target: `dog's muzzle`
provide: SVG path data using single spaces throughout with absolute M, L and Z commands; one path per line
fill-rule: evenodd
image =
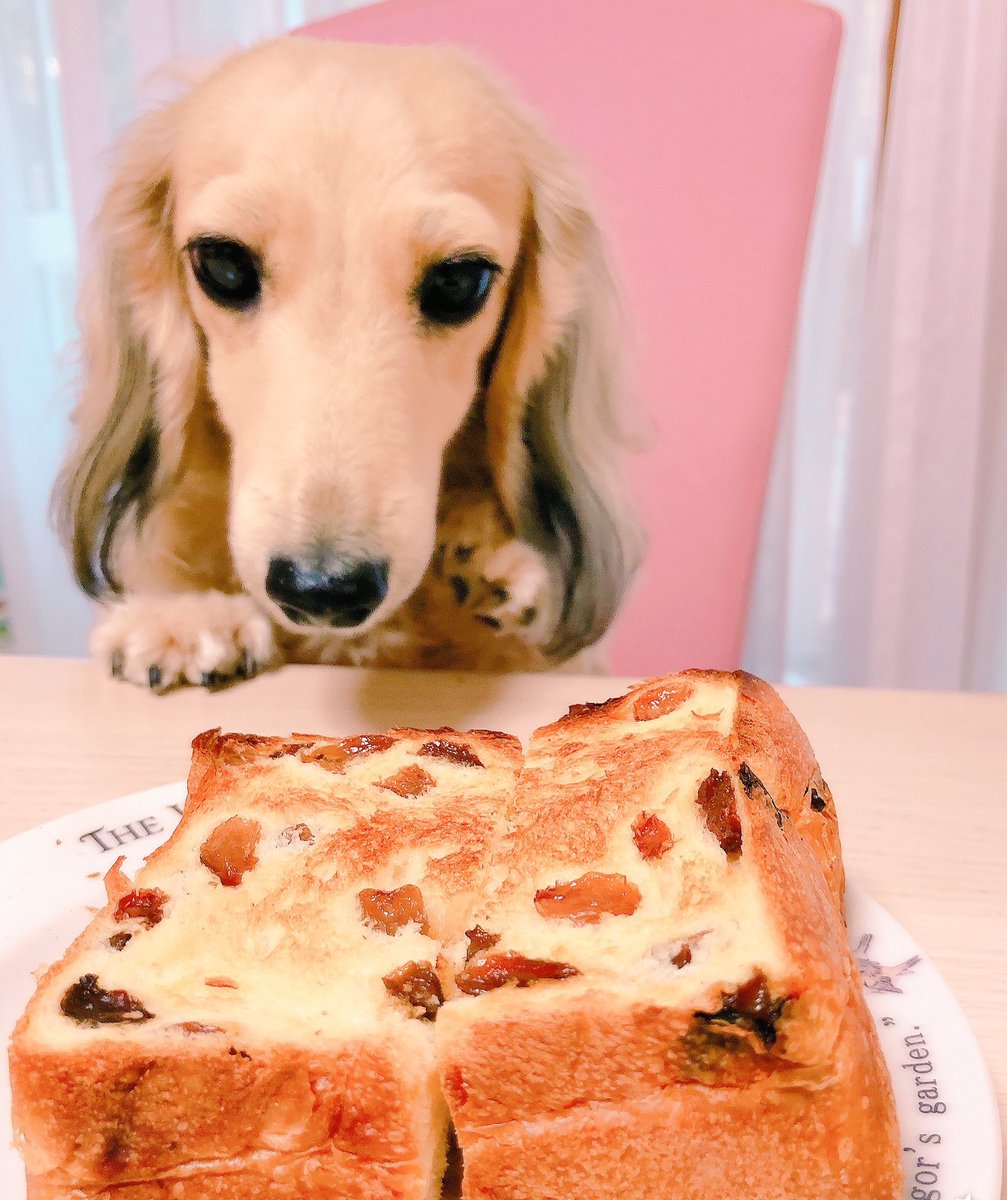
M 299 625 L 322 625 L 339 628 L 355 627 L 361 624 L 380 606 L 388 591 L 388 560 L 339 559 L 310 561 L 274 556 L 269 563 L 266 579 L 266 592 L 290 620 Z

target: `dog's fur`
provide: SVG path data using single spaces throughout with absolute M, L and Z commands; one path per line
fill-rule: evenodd
M 626 513 L 618 467 L 622 427 L 617 312 L 596 226 L 573 167 L 523 108 L 463 54 L 449 50 L 348 45 L 285 38 L 229 59 L 182 99 L 139 120 L 124 142 L 97 224 L 100 260 L 82 295 L 83 388 L 75 414 L 76 438 L 55 498 L 80 585 L 104 603 L 91 646 L 126 678 L 160 688 L 182 681 L 212 683 L 282 659 L 502 670 L 553 666 L 597 642 L 615 614 L 636 562 L 635 527 Z M 264 591 L 269 556 L 310 546 L 323 538 L 353 552 L 380 553 L 390 561 L 388 596 L 360 629 L 306 631 L 288 620 Z M 503 268 L 484 309 L 468 325 L 424 330 L 411 299 L 423 264 L 473 248 L 489 251 Z M 235 313 L 214 306 L 195 284 L 184 246 L 207 233 L 235 238 L 259 250 L 269 286 L 254 312 Z

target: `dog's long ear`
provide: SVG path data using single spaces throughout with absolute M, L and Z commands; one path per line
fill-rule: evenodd
M 520 538 L 546 552 L 562 580 L 564 605 L 548 651 L 565 658 L 600 639 L 610 625 L 639 561 L 641 538 L 629 505 L 621 468 L 623 454 L 631 439 L 621 353 L 621 307 L 606 261 L 603 243 L 576 170 L 567 158 L 533 130 L 529 136 L 530 195 L 520 254 L 507 302 L 503 328 L 486 388 L 486 415 L 489 458 L 499 496 Z
M 117 529 L 125 519 L 141 523 L 153 503 L 156 489 L 177 470 L 184 442 L 185 424 L 195 396 L 200 374 L 199 343 L 185 304 L 180 265 L 172 241 L 171 158 L 178 104 L 155 111 L 135 124 L 121 143 L 113 177 L 95 223 L 94 260 L 82 288 L 78 310 L 82 371 L 79 399 L 73 415 L 74 440 L 52 498 L 57 524 L 70 553 L 78 582 L 91 595 L 120 588 L 114 572 L 113 545 Z

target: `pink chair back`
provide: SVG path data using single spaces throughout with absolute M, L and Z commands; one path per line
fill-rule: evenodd
M 636 344 L 635 376 L 656 430 L 651 451 L 633 466 L 634 483 L 650 541 L 646 564 L 610 638 L 610 666 L 622 674 L 652 674 L 686 665 L 733 667 L 738 665 L 767 477 L 787 365 L 841 29 L 836 12 L 801 0 L 386 0 L 306 28 L 311 36 L 386 43 L 450 43 L 468 47 L 503 73 L 544 116 L 552 132 L 580 155 L 592 180 L 627 297 Z

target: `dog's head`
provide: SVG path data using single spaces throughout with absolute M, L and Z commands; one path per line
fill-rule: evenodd
M 282 625 L 358 631 L 386 615 L 413 592 L 432 558 L 444 450 L 476 404 L 495 489 L 516 534 L 548 553 L 564 585 L 563 615 L 553 637 L 556 653 L 568 654 L 598 638 L 613 616 L 632 567 L 612 452 L 619 435 L 612 294 L 595 225 L 572 166 L 523 109 L 466 57 L 448 50 L 348 46 L 287 39 L 232 58 L 178 102 L 139 121 L 126 139 L 98 221 L 100 264 L 87 286 L 82 311 L 85 374 L 76 447 L 62 477 L 59 499 L 79 581 L 92 594 L 119 587 L 124 544 L 192 467 L 186 452 L 200 407 L 227 432 L 222 470 L 229 471 L 228 544 L 239 583 Z

